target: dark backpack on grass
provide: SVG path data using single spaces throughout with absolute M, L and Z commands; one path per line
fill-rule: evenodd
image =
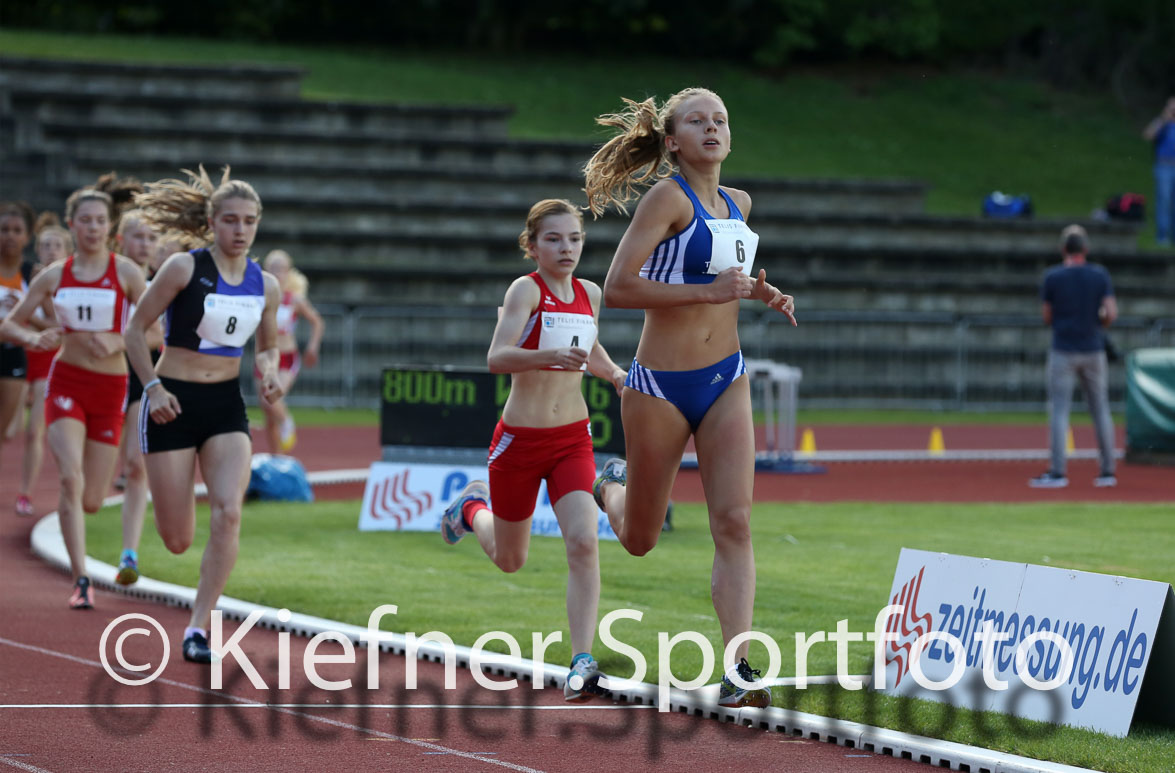
M 1111 219 L 1137 222 L 1145 220 L 1145 196 L 1135 193 L 1123 193 L 1112 196 L 1106 201 L 1105 210 Z

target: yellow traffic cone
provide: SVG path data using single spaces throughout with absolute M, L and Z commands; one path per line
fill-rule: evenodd
M 1067 437 L 1066 450 L 1068 454 L 1072 454 L 1075 450 L 1075 444 L 1074 435 L 1071 427 L 1068 431 Z
M 928 447 L 928 452 L 933 455 L 942 455 L 945 451 L 945 447 L 942 429 L 935 427 L 931 430 Z
M 800 446 L 799 453 L 804 454 L 813 454 L 817 451 L 813 431 L 810 427 L 803 430 Z

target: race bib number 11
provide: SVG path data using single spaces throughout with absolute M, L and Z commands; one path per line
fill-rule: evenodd
M 116 291 L 111 289 L 80 287 L 68 287 L 57 290 L 54 296 L 54 307 L 58 318 L 68 328 L 79 331 L 104 332 L 113 330 L 114 323 L 115 303 L 117 299 Z

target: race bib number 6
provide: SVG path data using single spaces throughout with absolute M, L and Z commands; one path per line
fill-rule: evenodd
M 569 347 L 579 348 L 591 353 L 598 333 L 592 315 L 557 312 L 543 312 L 538 349 L 555 349 Z M 586 364 L 579 369 L 586 369 Z
M 233 296 L 211 293 L 204 298 L 204 311 L 196 332 L 200 338 L 219 346 L 239 348 L 245 344 L 259 325 L 265 300 L 256 296 Z
M 735 267 L 747 275 L 751 274 L 759 238 L 757 234 L 750 230 L 744 221 L 733 219 L 726 220 L 710 220 L 704 221 L 712 234 L 712 246 L 711 257 L 706 273 L 715 275 L 728 268 Z

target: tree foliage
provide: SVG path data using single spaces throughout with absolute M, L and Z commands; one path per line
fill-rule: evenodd
M 983 63 L 1009 67 L 1043 76 L 1059 84 L 1113 87 L 1125 100 L 1134 92 L 1175 92 L 1175 2 L 1168 0 L 992 0 L 964 3 L 957 0 L 727 0 L 717 3 L 694 0 L 585 0 L 572 4 L 514 0 L 415 0 L 411 2 L 355 2 L 347 0 L 203 0 L 197 4 L 163 0 L 26 0 L 0 4 L 0 25 L 62 30 L 217 36 L 249 40 L 347 43 L 464 48 L 493 52 L 510 50 L 569 51 L 581 55 L 618 56 L 634 53 L 720 58 L 774 69 L 798 62 L 888 61 L 951 64 Z

